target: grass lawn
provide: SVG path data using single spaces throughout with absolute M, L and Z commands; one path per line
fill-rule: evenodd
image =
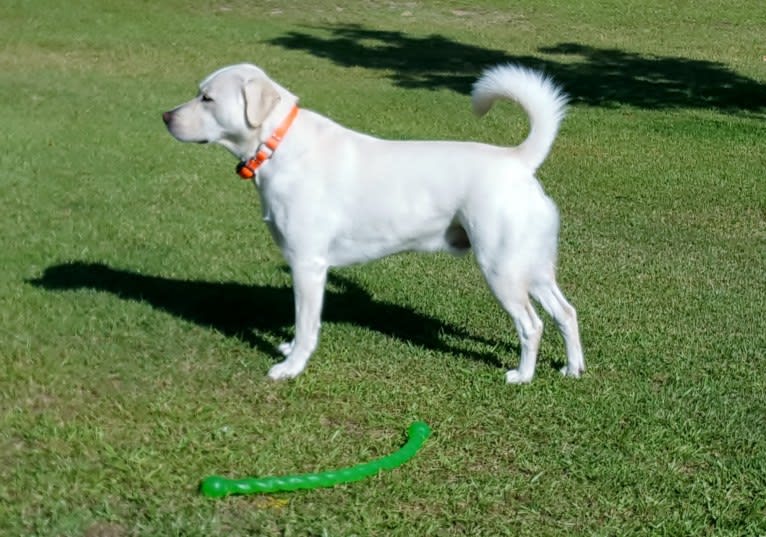
M 406 2 L 87 1 L 9 0 L 0 10 L 0 535 L 111 537 L 145 536 L 764 535 L 766 530 L 766 15 L 760 2 L 544 1 Z M 168 136 L 159 114 L 192 96 L 199 80 L 220 65 L 251 60 L 302 98 L 302 104 L 359 130 L 394 139 L 467 139 L 512 146 L 525 138 L 527 124 L 519 109 L 502 104 L 480 121 L 470 114 L 469 86 L 483 67 L 514 60 L 545 69 L 571 93 L 572 106 L 540 178 L 562 214 L 559 282 L 579 313 L 588 371 L 578 382 L 559 376 L 564 346 L 548 318 L 536 380 L 529 386 L 506 386 L 502 373 L 518 361 L 518 342 L 511 323 L 489 294 L 472 258 L 409 254 L 331 272 L 321 344 L 304 375 L 291 382 L 269 383 L 264 374 L 278 358 L 273 346 L 292 335 L 292 297 L 288 272 L 260 217 L 259 202 L 251 186 L 234 176 L 234 160 L 222 149 L 182 145 Z M 422 451 L 404 467 L 358 483 L 313 491 L 209 500 L 196 492 L 201 477 L 287 474 L 341 467 L 387 454 L 403 444 L 405 428 L 419 418 L 435 430 Z

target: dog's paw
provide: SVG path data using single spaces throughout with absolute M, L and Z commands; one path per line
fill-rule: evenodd
M 292 341 L 284 342 L 278 345 L 277 348 L 278 351 L 285 356 L 290 356 L 288 355 L 292 352 L 294 345 L 294 340 Z
M 533 375 L 531 374 L 522 374 L 518 369 L 514 369 L 506 372 L 505 378 L 508 384 L 525 384 L 531 382 Z
M 580 377 L 584 371 L 584 366 L 578 366 L 572 367 L 568 365 L 560 369 L 561 374 L 567 377 L 576 378 L 580 378 Z
M 297 376 L 302 372 L 303 368 L 292 363 L 288 359 L 271 367 L 268 373 L 268 377 L 273 380 L 282 380 L 295 378 Z

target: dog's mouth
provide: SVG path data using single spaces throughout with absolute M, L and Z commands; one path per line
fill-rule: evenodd
M 210 140 L 205 138 L 201 139 L 190 138 L 178 135 L 173 129 L 169 127 L 168 130 L 171 135 L 177 140 L 184 143 L 190 143 L 204 145 L 211 143 Z
M 192 137 L 188 137 L 178 134 L 174 119 L 174 111 L 169 111 L 162 114 L 162 118 L 165 125 L 170 134 L 178 140 L 182 142 L 201 144 L 209 144 L 210 140 L 206 138 L 196 139 Z

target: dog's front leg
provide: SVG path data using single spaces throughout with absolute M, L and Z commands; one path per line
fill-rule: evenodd
M 293 287 L 295 303 L 295 340 L 291 343 L 281 345 L 279 350 L 286 351 L 287 358 L 270 369 L 268 376 L 274 380 L 293 378 L 302 372 L 318 343 L 322 305 L 327 273 L 327 265 L 319 263 L 296 264 L 292 267 Z

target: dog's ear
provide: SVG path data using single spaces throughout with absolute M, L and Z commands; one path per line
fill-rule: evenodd
M 255 128 L 261 125 L 266 118 L 274 108 L 280 101 L 281 97 L 277 91 L 269 81 L 261 78 L 257 78 L 251 80 L 246 83 L 243 90 L 245 101 L 245 106 L 246 118 L 251 127 Z

